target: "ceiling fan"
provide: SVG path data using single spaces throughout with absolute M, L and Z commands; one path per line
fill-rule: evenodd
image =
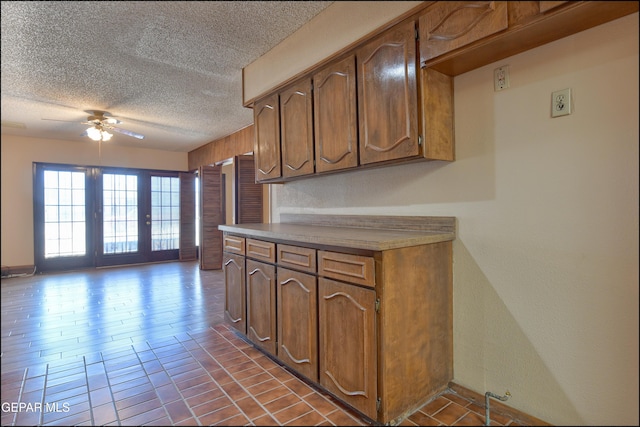
M 109 112 L 98 110 L 87 110 L 88 115 L 87 121 L 81 122 L 82 125 L 91 125 L 81 136 L 87 136 L 95 141 L 109 141 L 113 135 L 113 134 L 108 131 L 112 131 L 130 136 L 139 139 L 144 139 L 144 135 L 140 134 L 119 127 L 113 126 L 122 123 L 121 121 L 111 116 Z M 42 119 L 45 120 L 50 120 L 59 121 L 61 120 L 49 119 Z

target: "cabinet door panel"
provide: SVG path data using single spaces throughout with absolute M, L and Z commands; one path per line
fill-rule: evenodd
M 357 105 L 356 100 L 357 92 L 355 62 L 355 55 L 350 56 L 315 73 L 313 77 L 314 87 L 314 123 L 316 159 L 316 172 L 324 172 L 358 166 L 357 147 L 358 142 L 357 129 Z
M 275 266 L 247 259 L 246 261 L 247 305 L 247 337 L 257 345 L 274 355 L 276 354 L 276 299 Z
M 225 289 L 225 317 L 235 329 L 246 335 L 246 329 L 245 276 L 245 260 L 243 256 L 225 253 L 223 265 Z
M 357 51 L 359 140 L 360 163 L 365 164 L 413 157 L 420 154 L 420 147 L 418 142 L 417 95 L 415 22 L 411 21 L 393 28 L 364 46 Z
M 278 357 L 287 365 L 301 374 L 314 381 L 318 381 L 317 323 L 317 285 L 315 276 L 278 267 L 277 273 L 278 281 L 277 299 L 278 327 Z
M 319 314 L 319 324 L 320 384 L 340 398 L 373 419 L 376 419 L 377 381 L 377 366 L 375 328 L 375 291 L 323 278 L 319 278 L 318 298 Z
M 279 105 L 277 93 L 255 103 L 254 109 L 255 142 L 256 180 L 262 181 L 281 177 L 280 142 L 280 132 Z
M 314 173 L 313 124 L 311 78 L 306 78 L 280 93 L 280 116 L 282 160 L 283 176 L 288 177 L 310 174 Z
M 423 62 L 460 47 L 481 39 L 487 36 L 506 29 L 508 25 L 507 2 L 501 1 L 449 1 L 445 2 L 438 2 L 429 8 L 425 14 L 421 16 L 419 21 L 421 46 L 421 58 Z

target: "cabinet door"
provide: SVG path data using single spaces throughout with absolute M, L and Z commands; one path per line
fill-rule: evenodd
M 354 167 L 358 164 L 357 146 L 358 142 L 357 129 L 357 107 L 356 98 L 357 94 L 355 60 L 355 56 L 351 55 L 316 72 L 313 77 L 314 91 L 314 123 L 316 172 L 324 172 Z
M 225 253 L 223 262 L 225 289 L 225 307 L 224 311 L 226 320 L 242 334 L 246 334 L 245 273 L 245 260 L 244 256 Z
M 258 346 L 270 353 L 276 355 L 276 298 L 275 266 L 252 260 L 246 259 L 247 308 L 247 337 Z
M 288 177 L 313 174 L 314 168 L 313 127 L 312 101 L 311 78 L 306 78 L 280 93 L 280 116 L 282 160 L 283 176 Z
M 255 103 L 254 108 L 255 144 L 254 152 L 256 165 L 256 181 L 264 181 L 281 177 L 280 140 L 279 104 L 277 94 L 274 94 Z
M 420 155 L 418 132 L 417 72 L 416 54 L 415 23 L 411 21 L 392 28 L 357 51 L 358 88 L 359 145 L 360 163 L 367 164 L 392 160 L 409 158 Z
M 506 29 L 508 25 L 507 2 L 501 1 L 448 1 L 446 2 L 437 2 L 426 10 L 426 13 L 419 18 L 421 61 L 425 62 L 438 56 L 481 39 L 495 33 Z
M 319 316 L 319 352 L 320 384 L 350 405 L 376 420 L 377 380 L 377 359 L 375 331 L 375 291 L 324 278 L 319 278 L 318 298 Z
M 278 356 L 281 361 L 299 373 L 318 383 L 317 314 L 317 288 L 315 276 L 278 267 L 277 273 L 278 281 L 277 297 L 278 329 Z

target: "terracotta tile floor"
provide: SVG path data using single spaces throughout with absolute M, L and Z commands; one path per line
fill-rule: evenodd
M 3 426 L 34 425 L 321 425 L 371 425 L 371 421 L 346 407 L 329 395 L 305 382 L 253 347 L 223 322 L 223 273 L 200 271 L 195 263 L 167 263 L 152 265 L 66 273 L 2 280 L 2 366 L 1 385 Z M 448 390 L 405 419 L 402 425 L 484 425 L 484 408 L 470 402 Z M 518 426 L 510 419 L 492 412 L 491 425 Z

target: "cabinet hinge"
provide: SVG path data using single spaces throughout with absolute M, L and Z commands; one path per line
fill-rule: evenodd
M 375 312 L 378 313 L 379 313 L 380 309 L 380 300 L 378 297 L 375 302 Z
M 419 135 L 418 138 L 418 145 L 421 146 L 422 146 L 423 140 L 423 139 L 422 135 Z
M 378 413 L 381 409 L 381 399 L 382 398 L 378 397 L 376 403 L 376 410 Z

